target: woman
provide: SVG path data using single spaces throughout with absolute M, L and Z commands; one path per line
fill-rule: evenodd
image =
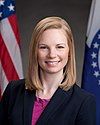
M 29 64 L 28 68 L 27 77 L 25 80 L 13 81 L 8 85 L 5 91 L 1 101 L 0 108 L 0 124 L 3 125 L 95 125 L 95 101 L 94 96 L 86 92 L 80 88 L 76 84 L 76 74 L 75 57 L 73 37 L 71 30 L 69 26 L 66 21 L 59 17 L 47 17 L 39 22 L 36 26 L 33 31 L 32 37 L 29 50 Z

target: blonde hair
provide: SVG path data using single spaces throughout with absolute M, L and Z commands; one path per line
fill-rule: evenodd
M 60 29 L 64 30 L 66 34 L 65 33 L 67 40 L 68 38 L 69 54 L 68 61 L 65 67 L 64 68 L 64 79 L 63 81 L 59 86 L 65 90 L 69 90 L 67 89 L 70 88 L 74 83 L 75 85 L 76 79 L 76 70 L 75 57 L 74 44 L 73 37 L 70 27 L 67 22 L 63 19 L 59 17 L 49 17 L 45 18 L 38 23 L 34 29 L 33 32 L 30 44 L 29 51 L 29 58 L 28 69 L 26 79 L 26 84 L 25 82 L 26 88 L 27 88 L 31 90 L 35 89 L 36 90 L 43 89 L 42 86 L 39 76 L 39 68 L 38 64 L 37 55 L 38 41 L 44 31 L 48 29 Z

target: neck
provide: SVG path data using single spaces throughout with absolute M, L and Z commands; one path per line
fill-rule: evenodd
M 37 97 L 38 95 L 41 99 L 42 98 L 50 99 L 54 93 L 57 89 L 60 83 L 62 82 L 63 78 L 63 72 L 56 73 L 52 74 L 48 73 L 43 73 L 41 70 L 40 72 L 40 76 L 41 82 L 43 86 L 43 90 L 42 91 L 38 91 L 37 93 Z
M 41 70 L 40 73 L 40 77 L 42 84 L 44 88 L 48 88 L 49 90 L 56 87 L 58 88 L 59 84 L 62 82 L 63 78 L 63 71 L 56 73 L 47 73 L 46 71 L 46 73 Z

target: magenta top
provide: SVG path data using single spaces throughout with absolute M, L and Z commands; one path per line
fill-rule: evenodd
M 43 99 L 36 97 L 36 99 L 34 103 L 32 117 L 32 125 L 36 125 L 36 123 L 41 114 L 50 100 L 49 99 L 47 100 L 48 99 Z

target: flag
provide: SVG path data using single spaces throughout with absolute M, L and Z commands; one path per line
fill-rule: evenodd
M 1 95 L 6 87 L 10 80 L 15 80 L 23 78 L 22 64 L 21 60 L 20 47 L 20 41 L 18 29 L 17 21 L 15 13 L 15 1 L 13 0 L 0 0 L 0 89 Z
M 88 91 L 94 94 L 96 99 L 96 125 L 100 125 L 100 0 L 92 0 L 91 8 L 90 11 L 90 15 L 88 24 L 87 33 L 87 38 L 85 48 L 85 52 L 84 65 L 83 69 L 82 84 L 82 88 L 83 88 Z

